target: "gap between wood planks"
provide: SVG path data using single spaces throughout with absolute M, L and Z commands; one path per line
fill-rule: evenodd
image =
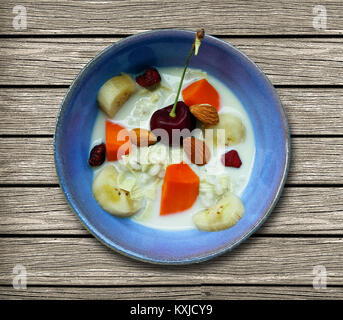
M 267 287 L 282 287 L 305 288 L 313 288 L 313 285 L 308 284 L 286 284 L 270 283 L 272 284 L 264 283 L 234 283 L 230 284 L 220 283 L 205 283 L 203 284 L 155 284 L 147 285 L 143 284 L 113 285 L 80 285 L 74 284 L 70 285 L 60 284 L 28 284 L 27 286 L 31 288 L 124 288 L 139 288 L 162 287 L 160 288 L 169 287 L 181 288 L 188 287 L 213 287 L 211 286 L 220 287 Z M 331 284 L 327 284 L 327 287 L 336 288 L 343 288 L 343 285 Z M 13 288 L 13 284 L 0 284 L 0 288 L 2 287 L 9 288 Z
M 63 239 L 74 238 L 97 238 L 90 233 L 88 234 L 55 234 L 51 233 L 47 234 L 41 233 L 43 234 L 39 234 L 33 233 L 35 234 L 0 234 L 0 239 L 3 238 L 59 238 Z M 343 233 L 341 234 L 297 234 L 260 234 L 254 233 L 249 237 L 254 238 L 296 238 L 323 239 L 338 238 L 343 237 Z
M 133 35 L 139 34 L 140 33 L 124 34 L 115 33 L 113 34 L 0 34 L 0 39 L 3 38 L 39 38 L 43 39 L 48 38 L 110 38 L 126 38 Z M 277 39 L 308 38 L 343 38 L 343 34 L 317 34 L 282 34 L 278 35 L 248 34 L 227 34 L 223 35 L 213 34 L 208 35 L 221 39 L 230 38 L 247 38 L 251 39 L 258 38 L 265 38 L 272 39 L 279 38 Z

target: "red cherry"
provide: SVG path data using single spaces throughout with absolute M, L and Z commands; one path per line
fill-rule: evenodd
M 178 130 L 188 129 L 190 133 L 195 128 L 196 120 L 194 116 L 191 113 L 188 106 L 184 102 L 178 101 L 176 108 L 176 117 L 171 117 L 170 115 L 173 105 L 168 106 L 164 108 L 158 110 L 154 112 L 150 120 L 150 127 L 151 131 L 158 129 L 164 129 L 168 135 L 167 139 L 161 139 L 162 142 L 167 143 L 169 142 L 169 145 L 180 145 L 182 141 L 173 141 L 172 137 L 173 129 L 180 129 Z M 159 136 L 160 136 L 157 131 L 153 132 Z M 185 136 L 190 136 L 190 134 Z

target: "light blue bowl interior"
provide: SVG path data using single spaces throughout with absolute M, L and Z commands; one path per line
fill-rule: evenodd
M 88 64 L 77 77 L 70 88 L 62 104 L 56 127 L 55 140 L 55 153 L 56 167 L 61 186 L 70 204 L 80 219 L 95 236 L 108 246 L 126 255 L 142 260 L 156 263 L 179 264 L 203 261 L 231 249 L 255 231 L 274 206 L 281 192 L 287 173 L 289 154 L 289 142 L 287 121 L 280 101 L 273 87 L 256 65 L 237 49 L 222 41 L 208 36 L 204 40 L 198 55 L 191 60 L 190 67 L 200 68 L 220 80 L 229 87 L 240 100 L 248 114 L 253 125 L 256 147 L 255 162 L 250 180 L 242 196 L 246 211 L 242 219 L 232 228 L 224 231 L 211 233 L 199 231 L 195 229 L 186 231 L 163 231 L 142 226 L 129 219 L 115 217 L 102 210 L 93 197 L 91 188 L 93 173 L 87 162 L 89 154 L 91 133 L 98 111 L 96 100 L 97 93 L 102 84 L 111 77 L 122 72 L 138 73 L 150 66 L 183 66 L 188 54 L 194 38 L 194 33 L 180 30 L 163 30 L 141 34 L 127 38 L 105 50 Z

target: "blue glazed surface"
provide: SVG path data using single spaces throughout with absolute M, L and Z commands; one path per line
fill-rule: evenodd
M 191 60 L 190 67 L 199 68 L 217 78 L 227 85 L 241 101 L 251 120 L 254 132 L 256 149 L 255 160 L 251 177 L 242 197 L 246 211 L 242 219 L 233 228 L 223 231 L 210 233 L 196 230 L 178 231 L 165 231 L 148 228 L 129 219 L 115 217 L 102 210 L 93 197 L 91 189 L 93 174 L 87 162 L 89 153 L 91 134 L 98 110 L 96 100 L 97 93 L 102 84 L 111 77 L 122 72 L 137 73 L 150 66 L 183 66 L 194 38 L 194 32 L 175 30 L 161 30 L 144 33 L 124 39 L 108 48 L 91 61 L 80 73 L 69 89 L 64 100 L 57 120 L 55 136 L 55 163 L 61 186 L 74 211 L 90 232 L 106 245 L 125 255 L 147 262 L 167 264 L 182 264 L 204 261 L 231 249 L 251 235 L 263 222 L 274 207 L 279 198 L 288 172 L 290 147 L 288 125 L 284 110 L 274 88 L 263 73 L 249 58 L 232 46 L 214 37 L 206 36 L 197 57 Z

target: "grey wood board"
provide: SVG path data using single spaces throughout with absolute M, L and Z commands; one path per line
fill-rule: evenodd
M 119 38 L 25 38 L 0 38 L 0 64 L 2 70 L 0 76 L 0 85 L 69 85 L 84 66 L 96 55 L 104 49 L 119 40 Z M 274 85 L 343 85 L 343 67 L 342 42 L 341 38 L 224 38 L 223 40 L 232 44 L 249 56 L 268 76 Z
M 259 299 L 306 300 L 312 299 L 327 300 L 342 300 L 343 296 L 343 287 L 337 287 L 315 288 L 308 286 L 217 286 L 210 285 L 186 286 L 141 286 L 125 287 L 121 286 L 115 287 L 35 287 L 28 286 L 25 290 L 19 290 L 9 287 L 0 287 L 0 299 L 13 300 L 17 299 L 52 300 L 59 299 L 76 300 L 80 299 L 95 300 L 132 300 L 159 299 L 182 300 L 186 299 L 207 300 L 245 300 L 250 299 L 255 300 Z
M 0 237 L 0 285 L 12 285 L 13 275 L 13 267 L 17 264 L 21 264 L 26 267 L 28 285 L 66 285 L 70 286 L 103 285 L 174 285 L 186 284 L 190 285 L 209 284 L 264 284 L 289 285 L 293 284 L 312 285 L 314 276 L 313 270 L 316 265 L 325 266 L 327 274 L 327 285 L 343 285 L 343 238 L 301 237 L 251 237 L 233 250 L 223 255 L 204 263 L 180 266 L 168 266 L 154 265 L 133 260 L 113 251 L 94 238 L 51 238 L 31 237 L 27 238 L 9 237 Z
M 151 0 L 147 1 L 138 0 L 122 1 L 94 1 L 42 0 L 36 1 L 22 0 L 19 4 L 25 6 L 27 14 L 27 29 L 20 30 L 13 28 L 13 20 L 16 15 L 12 11 L 14 6 L 19 5 L 15 0 L 6 1 L 2 0 L 0 13 L 1 29 L 1 34 L 33 34 L 37 35 L 56 34 L 130 34 L 152 29 L 169 28 L 181 28 L 193 30 L 203 27 L 211 34 L 225 35 L 229 34 L 244 35 L 315 34 L 342 34 L 343 27 L 342 16 L 342 6 L 340 1 L 321 0 L 320 2 L 313 0 L 304 0 L 300 2 L 295 0 L 269 1 L 263 0 L 241 1 L 228 0 L 224 1 L 196 1 L 192 0 L 184 1 Z M 327 24 L 325 30 L 317 28 L 313 23 L 317 14 L 314 7 L 320 4 L 325 7 L 325 13 L 327 17 Z M 322 24 L 322 29 L 326 26 Z

